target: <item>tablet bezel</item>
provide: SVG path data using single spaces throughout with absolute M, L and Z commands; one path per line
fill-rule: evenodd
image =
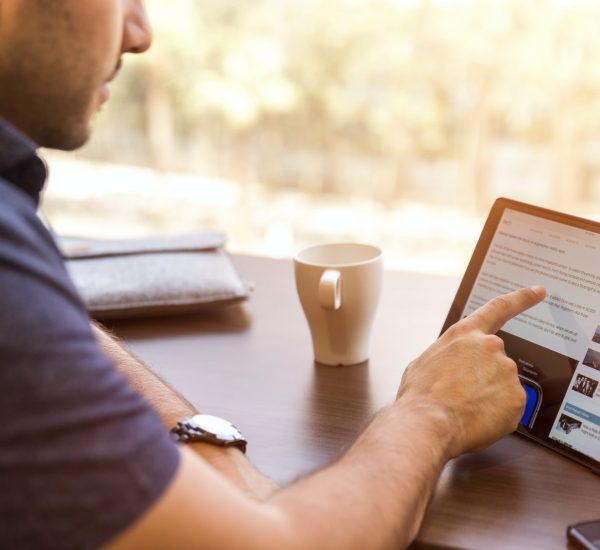
M 486 221 L 467 268 L 451 306 L 441 331 L 440 336 L 453 324 L 459 320 L 476 279 L 503 214 L 506 209 L 510 209 L 589 231 L 600 235 L 600 223 L 506 198 L 498 198 L 494 203 Z M 519 426 L 517 433 L 535 441 L 589 468 L 600 475 L 600 462 L 571 448 L 567 447 L 548 437 L 544 439 L 535 436 Z

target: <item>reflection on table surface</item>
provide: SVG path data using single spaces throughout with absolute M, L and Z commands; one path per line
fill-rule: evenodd
M 194 316 L 122 321 L 112 325 L 136 353 L 192 401 L 200 410 L 226 417 L 238 425 L 249 439 L 248 456 L 260 469 L 282 484 L 328 463 L 352 441 L 376 410 L 393 401 L 403 368 L 436 338 L 457 286 L 457 278 L 386 271 L 380 308 L 375 322 L 370 363 L 349 367 L 323 367 L 313 363 L 309 333 L 294 289 L 292 261 L 236 256 L 234 260 L 243 278 L 253 282 L 256 290 L 249 302 L 241 306 Z M 598 516 L 599 477 L 582 467 L 519 436 L 509 436 L 486 450 L 464 456 L 449 463 L 442 475 L 418 539 L 421 544 L 466 548 L 566 548 L 566 526 Z

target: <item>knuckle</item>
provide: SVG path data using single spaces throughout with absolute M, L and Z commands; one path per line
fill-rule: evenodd
M 536 303 L 540 301 L 540 295 L 536 294 L 532 288 L 527 287 L 520 290 L 519 295 L 525 303 L 529 304 Z
M 410 377 L 412 373 L 416 370 L 416 366 L 415 365 L 417 360 L 412 360 L 406 367 L 403 372 L 403 378 Z
M 460 329 L 456 326 L 460 323 L 455 323 L 457 324 L 452 325 L 445 331 L 444 336 L 445 336 L 450 339 L 455 337 Z
M 519 425 L 522 414 L 526 405 L 526 399 L 527 399 L 525 391 L 519 382 L 517 383 L 515 388 L 512 393 L 513 397 L 513 407 L 515 411 L 515 422 L 514 429 L 516 430 Z
M 485 348 L 491 352 L 498 352 L 504 350 L 504 344 L 503 340 L 499 337 L 495 335 L 484 335 L 483 341 Z
M 491 300 L 489 303 L 490 308 L 501 314 L 505 313 L 511 309 L 511 303 L 507 296 L 503 295 L 504 296 L 499 296 Z
M 513 419 L 512 424 L 511 422 L 510 432 L 515 432 L 518 428 L 520 424 L 520 419 L 518 416 L 514 416 Z
M 463 336 L 469 333 L 474 330 L 475 326 L 474 320 L 470 317 L 466 317 L 452 326 L 453 330 L 454 336 Z
M 461 336 L 464 332 L 463 321 L 459 321 L 447 329 L 444 335 L 449 339 L 453 340 Z
M 518 372 L 518 368 L 516 362 L 510 358 L 506 356 L 503 362 L 504 369 L 506 370 L 509 375 L 514 375 L 516 378 L 516 376 Z M 518 383 L 518 378 L 517 381 Z M 520 387 L 520 382 L 519 385 Z
M 525 406 L 527 399 L 527 395 L 524 388 L 523 387 L 520 383 L 517 383 L 517 393 L 516 391 L 517 399 L 517 404 L 519 408 L 519 409 L 523 409 Z
M 402 373 L 401 382 L 406 383 L 410 381 L 417 374 L 419 370 L 420 361 L 421 357 L 415 359 L 408 364 L 404 369 Z

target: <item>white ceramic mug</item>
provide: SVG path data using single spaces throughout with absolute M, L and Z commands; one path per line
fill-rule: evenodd
M 315 361 L 328 365 L 351 365 L 366 361 L 369 357 L 370 333 L 381 291 L 383 259 L 381 250 L 375 246 L 360 244 L 343 243 L 314 246 L 301 251 L 294 259 L 295 277 L 298 294 L 311 332 Z

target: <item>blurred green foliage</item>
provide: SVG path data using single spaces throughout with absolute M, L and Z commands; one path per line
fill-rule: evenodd
M 362 193 L 385 201 L 416 194 L 480 207 L 490 196 L 499 147 L 513 144 L 529 163 L 552 167 L 542 178 L 547 201 L 590 199 L 596 180 L 600 128 L 600 2 L 544 0 L 464 0 L 460 1 L 358 0 L 169 0 L 146 0 L 155 33 L 154 48 L 146 55 L 128 60 L 111 104 L 98 121 L 99 133 L 87 150 L 88 155 L 175 169 L 196 170 L 206 174 L 318 192 Z

